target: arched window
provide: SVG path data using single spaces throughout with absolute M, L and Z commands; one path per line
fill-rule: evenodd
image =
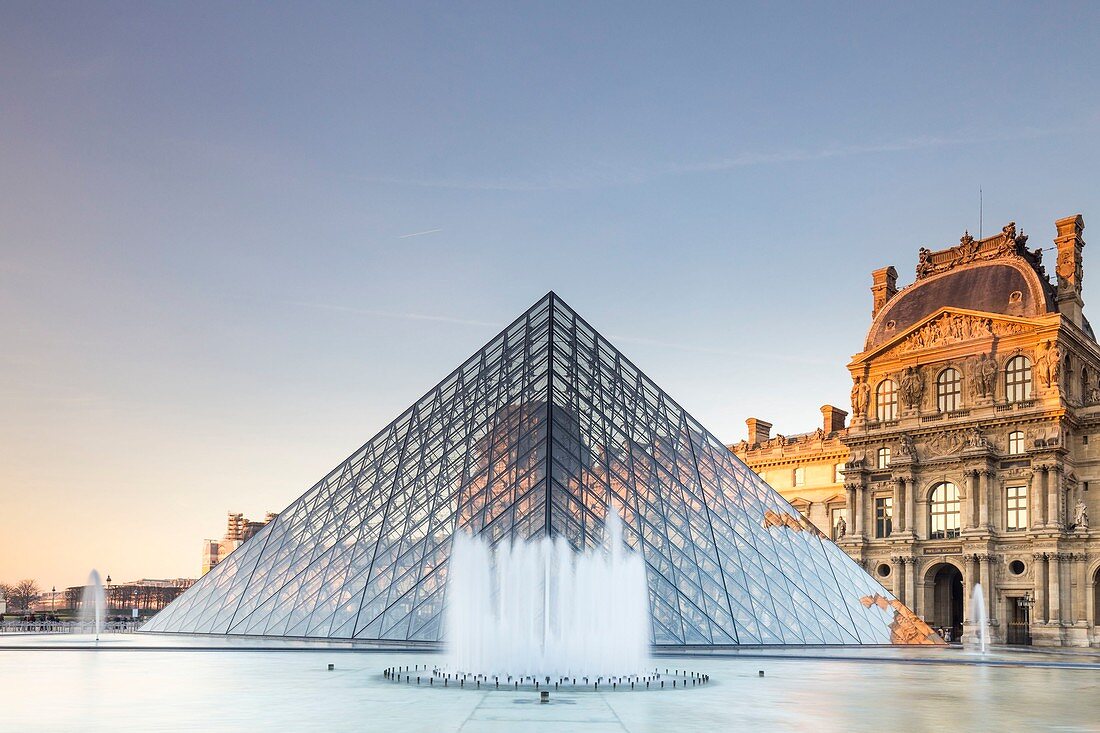
M 845 463 L 837 463 L 834 468 L 834 483 L 843 483 L 844 477 Z
M 1011 403 L 1031 399 L 1032 377 L 1032 364 L 1026 356 L 1019 355 L 1012 358 L 1005 364 L 1005 389 L 1006 401 Z
M 956 485 L 950 482 L 943 482 L 933 488 L 930 498 L 930 539 L 959 538 L 960 530 L 960 502 Z
M 882 447 L 878 449 L 877 454 L 876 468 L 881 469 L 888 468 L 890 461 L 890 447 Z
M 805 486 L 805 467 L 799 467 L 794 469 L 793 474 L 793 485 L 796 487 Z
M 897 386 L 893 379 L 884 379 L 878 385 L 876 391 L 876 413 L 878 421 L 889 421 L 897 418 L 898 398 Z
M 1024 433 L 1021 431 L 1014 431 L 1009 433 L 1008 440 L 1008 453 L 1014 455 L 1022 454 L 1025 450 Z
M 950 412 L 959 409 L 961 400 L 961 375 L 959 371 L 953 368 L 946 368 L 938 376 L 936 382 L 937 405 L 940 412 Z
M 1083 365 L 1081 371 L 1080 376 L 1079 399 L 1083 402 L 1088 401 L 1089 385 L 1089 371 L 1087 366 Z

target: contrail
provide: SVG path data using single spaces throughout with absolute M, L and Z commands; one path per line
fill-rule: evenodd
M 428 230 L 417 232 L 401 235 L 397 238 L 402 239 L 420 236 L 443 231 L 442 227 Z

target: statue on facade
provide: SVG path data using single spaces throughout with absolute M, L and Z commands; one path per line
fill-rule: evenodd
M 916 275 L 918 279 L 926 276 L 932 274 L 934 267 L 932 260 L 932 252 L 927 248 L 922 247 L 919 249 L 918 264 L 916 268 Z
M 1039 382 L 1045 389 L 1058 384 L 1062 355 L 1061 348 L 1055 343 L 1048 341 L 1043 350 L 1036 360 L 1034 368 Z
M 1074 527 L 1079 530 L 1088 529 L 1089 525 L 1087 506 L 1083 501 L 1079 500 L 1075 506 L 1074 523 Z
M 915 408 L 919 406 L 923 392 L 924 385 L 919 370 L 913 366 L 908 366 L 900 377 L 901 397 L 906 408 Z
M 913 439 L 909 434 L 905 433 L 900 436 L 897 451 L 898 457 L 905 457 L 914 458 L 917 456 Z
M 839 540 L 843 538 L 846 534 L 846 522 L 843 516 L 838 518 L 838 520 L 835 529 L 836 535 L 836 539 Z
M 965 431 L 964 438 L 964 443 L 967 448 L 989 448 L 990 444 L 979 428 L 972 427 Z
M 851 392 L 851 402 L 853 410 L 853 419 L 865 417 L 870 397 L 870 387 L 865 379 L 857 377 L 853 385 Z
M 982 354 L 971 360 L 971 370 L 975 395 L 980 398 L 989 398 L 993 396 L 995 387 L 995 380 L 998 369 L 996 360 L 989 354 Z

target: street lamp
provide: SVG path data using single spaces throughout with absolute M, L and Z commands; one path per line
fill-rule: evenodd
M 52 586 L 51 591 L 51 613 L 56 613 L 56 586 Z
M 110 600 L 109 596 L 110 590 L 110 585 L 112 581 L 109 573 L 106 578 L 106 586 L 107 594 L 105 600 L 105 609 L 109 614 L 110 606 Z

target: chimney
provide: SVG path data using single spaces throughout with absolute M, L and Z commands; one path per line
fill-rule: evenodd
M 1077 326 L 1083 326 L 1082 273 L 1082 250 L 1085 243 L 1082 237 L 1083 227 L 1083 217 L 1079 214 L 1061 219 L 1056 221 L 1057 235 L 1054 241 L 1057 248 L 1057 262 L 1056 266 L 1057 284 L 1056 300 L 1059 312 Z
M 826 435 L 839 431 L 844 430 L 848 412 L 836 407 L 826 404 L 820 408 L 823 418 L 823 430 Z
M 748 430 L 748 442 L 750 445 L 758 445 L 767 442 L 770 438 L 770 432 L 772 424 L 756 418 L 747 418 L 746 423 Z
M 876 316 L 882 308 L 897 292 L 896 282 L 897 272 L 892 265 L 872 272 L 873 283 L 871 290 L 873 297 L 873 304 L 872 317 Z

